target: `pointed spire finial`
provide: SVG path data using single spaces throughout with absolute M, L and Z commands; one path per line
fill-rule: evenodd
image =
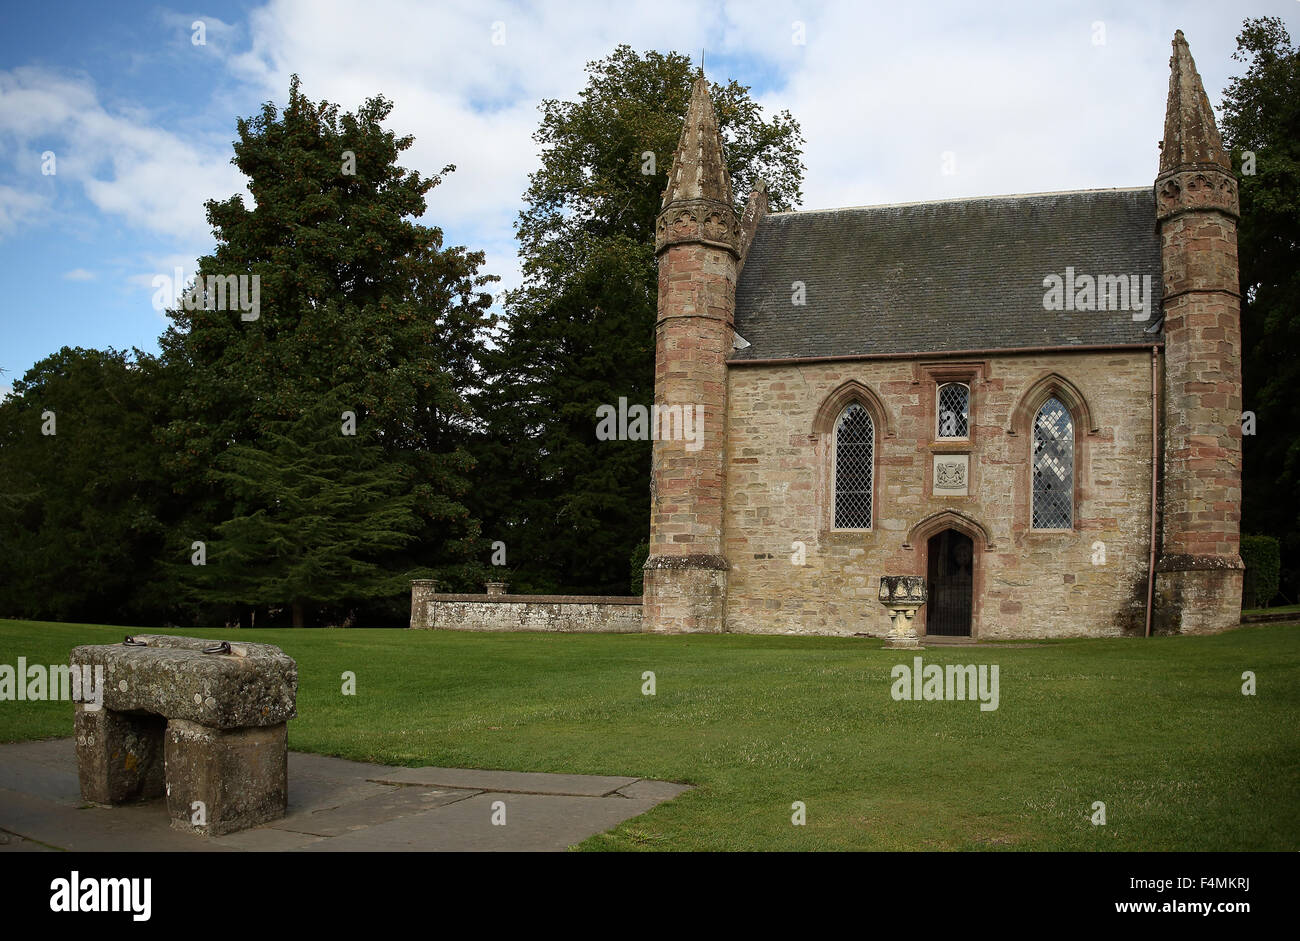
M 1173 51 L 1170 61 L 1171 70 L 1163 144 L 1160 157 L 1160 173 L 1172 172 L 1180 167 L 1214 165 L 1230 171 L 1230 164 L 1214 119 L 1213 111 L 1182 31 L 1177 30 L 1172 42 Z
M 664 209 L 672 202 L 691 200 L 712 200 L 731 208 L 733 199 L 731 183 L 724 156 L 722 138 L 710 92 L 710 85 L 701 68 L 695 79 L 682 133 L 674 157 L 662 203 Z

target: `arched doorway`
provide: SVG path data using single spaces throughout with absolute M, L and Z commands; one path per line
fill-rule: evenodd
M 971 537 L 954 529 L 945 529 L 929 538 L 927 545 L 928 570 L 927 575 L 928 597 L 926 608 L 926 635 L 971 637 L 972 631 L 974 546 Z

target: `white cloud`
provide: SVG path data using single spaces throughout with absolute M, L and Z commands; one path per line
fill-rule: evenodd
M 41 194 L 17 189 L 6 185 L 0 185 L 0 238 L 13 234 L 22 224 L 37 216 L 48 204 L 47 198 Z
M 622 41 L 640 50 L 697 50 L 711 28 L 724 21 L 723 14 L 684 0 L 617 6 L 586 0 L 555 4 L 503 3 L 490 8 L 472 0 L 434 4 L 380 0 L 363 4 L 309 0 L 274 0 L 250 14 L 251 50 L 228 60 L 232 73 L 260 87 L 263 96 L 283 103 L 292 73 L 300 74 L 304 93 L 313 100 L 328 99 L 349 111 L 379 92 L 395 103 L 388 123 L 400 134 L 412 134 L 416 141 L 401 161 L 427 175 L 452 162 L 458 169 L 429 194 L 427 221 L 447 229 L 448 244 L 461 243 L 488 253 L 488 270 L 504 278 L 497 290 L 520 283 L 512 230 L 531 171 L 538 165 L 538 148 L 532 140 L 542 98 L 575 98 L 586 84 L 585 63 L 607 56 Z M 493 45 L 493 23 L 504 23 L 504 44 Z
M 143 110 L 105 105 L 90 78 L 27 66 L 0 73 L 0 140 L 37 154 L 54 138 L 60 179 L 76 180 L 99 211 L 171 239 L 187 271 L 212 240 L 202 209 L 204 200 L 243 191 L 244 179 L 228 162 L 234 100 L 285 100 L 291 72 L 301 75 L 305 94 L 352 109 L 378 92 L 395 102 L 389 126 L 416 139 L 401 161 L 429 175 L 451 162 L 459 168 L 430 194 L 426 221 L 445 228 L 448 242 L 483 250 L 506 288 L 519 283 L 512 228 L 538 151 L 532 139 L 542 98 L 574 98 L 585 84 L 584 64 L 607 55 L 619 44 L 696 55 L 706 46 L 711 77 L 761 86 L 760 101 L 769 111 L 788 108 L 804 126 L 807 208 L 1044 190 L 1144 184 L 1154 179 L 1173 29 L 1184 28 L 1213 100 L 1236 65 L 1228 60 L 1241 16 L 1214 3 L 1139 13 L 1111 0 L 1092 0 L 1052 7 L 1016 0 L 995 12 L 956 1 L 902 10 L 852 2 L 699 3 L 689 0 L 616 5 L 600 0 L 554 3 L 394 0 L 271 0 L 232 25 L 207 14 L 159 12 L 170 55 L 189 42 L 192 21 L 205 20 L 214 77 L 214 102 L 176 102 L 222 110 L 221 133 L 201 139 L 172 132 Z M 0 238 L 44 208 L 47 192 L 34 182 L 28 190 L 0 186 Z M 136 289 L 174 265 L 145 258 L 154 271 L 130 276 Z M 1106 45 L 1093 45 L 1094 21 L 1106 23 Z M 955 156 L 956 174 L 940 172 L 944 153 Z M 802 24 L 807 44 L 792 43 L 795 21 Z M 496 22 L 504 24 L 504 45 L 492 43 Z
M 225 22 L 219 18 L 208 14 L 196 13 L 188 14 L 165 10 L 160 10 L 157 14 L 159 20 L 163 25 L 175 38 L 175 43 L 186 47 L 199 48 L 200 44 L 195 41 L 202 38 L 202 46 L 219 47 L 227 45 L 240 34 L 239 26 Z M 201 30 L 196 24 L 202 24 Z
M 1212 98 L 1217 99 L 1239 18 L 1212 5 L 1144 14 L 1104 0 L 1047 8 L 1024 0 L 993 11 L 958 2 L 901 10 L 856 2 L 697 4 L 684 0 L 628 5 L 582 0 L 557 4 L 499 3 L 487 9 L 475 2 L 273 0 L 250 14 L 251 49 L 227 60 L 232 73 L 260 87 L 264 96 L 283 102 L 291 71 L 300 74 L 306 95 L 351 108 L 380 91 L 396 103 L 390 124 L 417 141 L 403 162 L 430 174 L 449 161 L 459 169 L 429 196 L 429 220 L 452 231 L 454 239 L 487 249 L 493 268 L 517 284 L 511 229 L 538 152 L 532 139 L 543 97 L 574 98 L 585 85 L 584 63 L 607 56 L 617 44 L 697 55 L 707 46 L 710 77 L 770 86 L 759 98 L 768 111 L 788 108 L 802 124 L 806 140 L 805 208 L 1061 189 L 1141 185 L 1154 179 L 1167 83 L 1170 38 L 1178 25 L 1186 29 Z M 1106 23 L 1106 45 L 1093 45 L 1094 21 Z M 504 45 L 492 45 L 493 23 L 504 23 Z M 955 174 L 940 172 L 945 152 L 955 155 Z M 793 43 L 795 21 L 802 22 L 807 45 Z
M 124 266 L 136 270 L 126 276 L 124 282 L 126 289 L 134 293 L 146 292 L 151 302 L 159 289 L 154 283 L 155 278 L 165 276 L 174 289 L 173 307 L 175 298 L 179 298 L 182 291 L 196 276 L 196 262 L 203 252 L 197 249 L 189 253 L 181 252 L 160 255 L 148 253 Z M 164 310 L 155 309 L 160 321 L 169 322 Z
M 64 273 L 61 277 L 65 280 L 79 282 L 92 281 L 96 279 L 96 275 L 92 272 L 83 268 L 77 268 Z
M 112 113 L 101 104 L 89 79 L 37 68 L 24 67 L 0 73 L 0 137 L 16 140 L 20 148 L 31 148 L 38 140 L 57 156 L 57 180 L 77 181 L 96 208 L 145 230 L 193 242 L 211 239 L 202 204 L 207 200 L 245 190 L 243 176 L 229 164 L 229 141 L 205 145 L 143 122 L 139 114 Z
M 1170 44 L 1176 26 L 1185 29 L 1212 100 L 1218 100 L 1236 31 L 1232 16 L 1207 5 L 1152 15 L 1105 4 L 1054 6 L 1012 2 L 992 11 L 966 4 L 914 5 L 896 16 L 854 2 L 836 2 L 806 11 L 807 45 L 786 60 L 787 85 L 761 98 L 766 107 L 789 108 L 802 123 L 806 142 L 805 207 L 818 208 L 1008 193 L 1151 184 L 1155 178 L 1167 88 Z M 1093 22 L 1106 22 L 1105 45 L 1093 45 Z M 942 173 L 943 153 L 954 154 L 956 173 Z

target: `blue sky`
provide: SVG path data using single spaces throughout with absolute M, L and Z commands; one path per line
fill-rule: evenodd
M 205 3 L 191 7 L 128 2 L 7 4 L 0 16 L 0 333 L 0 392 L 38 360 L 63 346 L 155 349 L 165 321 L 152 305 L 152 278 L 182 265 L 187 275 L 212 245 L 202 201 L 242 191 L 243 180 L 229 162 L 236 117 L 254 114 L 264 100 L 284 101 L 290 72 L 301 74 L 306 94 L 351 108 L 377 92 L 394 100 L 393 128 L 417 136 L 405 163 L 431 174 L 450 161 L 460 168 L 432 193 L 425 221 L 443 227 L 448 242 L 483 250 L 506 288 L 519 282 L 512 226 L 537 151 L 531 139 L 543 97 L 573 98 L 584 85 L 583 63 L 607 55 L 618 43 L 697 55 L 704 46 L 709 77 L 744 81 L 767 109 L 790 108 L 807 137 L 804 209 L 1093 187 L 1147 185 L 1154 179 L 1173 31 L 1183 28 L 1213 102 L 1241 65 L 1230 60 L 1242 18 L 1275 13 L 1300 37 L 1300 4 L 1296 0 L 1179 2 L 871 3 L 709 3 L 666 0 L 629 4 L 575 0 L 554 3 L 282 0 L 259 3 Z M 204 22 L 206 44 L 192 43 L 194 21 Z M 56 173 L 41 173 L 45 152 L 54 152 Z

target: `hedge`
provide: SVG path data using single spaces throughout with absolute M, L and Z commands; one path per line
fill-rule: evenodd
M 649 544 L 645 542 L 636 546 L 631 555 L 631 567 L 630 594 L 639 595 L 643 593 L 643 569 L 649 554 Z
M 1240 553 L 1246 568 L 1243 608 L 1267 607 L 1277 594 L 1280 582 L 1280 542 L 1273 536 L 1244 534 L 1241 538 Z

